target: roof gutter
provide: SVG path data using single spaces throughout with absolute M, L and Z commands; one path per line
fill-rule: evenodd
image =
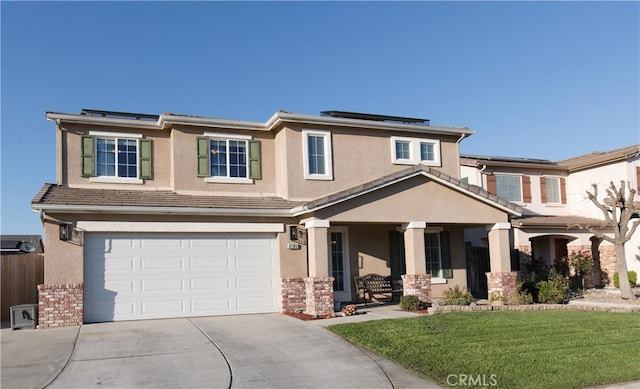
M 352 127 L 367 128 L 385 130 L 397 130 L 420 133 L 427 133 L 447 135 L 460 135 L 464 134 L 466 136 L 474 134 L 474 131 L 466 127 L 444 127 L 416 124 L 389 123 L 387 122 L 358 119 L 327 117 L 291 113 L 279 111 L 274 114 L 266 123 L 266 127 L 271 130 L 283 123 L 288 122 L 318 125 L 335 125 L 347 127 Z
M 187 125 L 191 125 L 215 128 L 220 128 L 262 131 L 268 131 L 270 130 L 264 123 L 213 118 L 208 118 L 193 116 L 182 116 L 167 114 L 160 115 L 159 124 L 161 128 L 168 128 L 170 124 Z
M 135 206 L 100 206 L 78 205 L 44 205 L 32 204 L 32 210 L 41 212 L 82 213 L 90 212 L 95 213 L 130 214 L 164 214 L 187 215 L 226 216 L 259 216 L 282 217 L 290 217 L 294 216 L 291 209 L 250 209 L 244 208 L 240 209 L 234 208 L 199 208 L 177 207 L 157 207 Z
M 159 122 L 137 120 L 133 120 L 117 118 L 101 117 L 84 115 L 47 112 L 46 115 L 47 120 L 51 121 L 55 121 L 59 124 L 62 122 L 71 123 L 105 125 L 123 127 L 129 127 L 147 129 L 161 129 Z

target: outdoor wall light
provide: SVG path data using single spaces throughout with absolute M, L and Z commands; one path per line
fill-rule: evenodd
M 59 239 L 62 241 L 67 241 L 70 239 L 71 229 L 69 224 L 60 224 L 59 227 Z

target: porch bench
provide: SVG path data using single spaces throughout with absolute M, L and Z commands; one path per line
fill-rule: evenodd
M 373 296 L 379 294 L 391 294 L 391 301 L 394 301 L 395 295 L 402 295 L 403 291 L 401 283 L 391 279 L 391 276 L 384 276 L 377 274 L 369 274 L 362 276 L 354 276 L 354 282 L 357 292 L 357 302 L 358 304 L 361 294 L 364 300 L 366 306 L 367 302 L 367 294 L 371 302 L 378 300 Z

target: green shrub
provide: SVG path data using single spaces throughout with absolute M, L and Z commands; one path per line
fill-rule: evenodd
M 538 302 L 538 290 L 537 283 L 529 280 L 521 282 L 517 286 L 517 292 L 523 292 L 527 294 L 531 295 L 532 299 L 534 302 Z
M 635 287 L 635 286 L 637 282 L 637 273 L 634 271 L 628 271 L 628 276 L 631 287 Z M 614 274 L 613 279 L 615 288 L 619 288 L 620 287 L 619 276 L 617 270 Z
M 445 305 L 470 305 L 474 300 L 473 296 L 469 291 L 464 288 L 461 288 L 457 285 L 454 286 L 444 291 L 442 303 Z
M 567 280 L 562 275 L 558 274 L 552 269 L 549 274 L 549 279 L 546 281 L 541 281 L 536 284 L 538 288 L 538 300 L 540 303 L 553 304 L 559 304 L 565 302 L 567 298 L 568 284 Z
M 501 293 L 497 292 L 493 292 L 489 297 L 489 302 L 492 303 L 498 301 L 503 301 L 503 303 L 505 299 L 504 297 Z
M 422 306 L 422 304 L 418 297 L 414 295 L 406 295 L 401 297 L 400 302 L 400 309 L 404 311 L 415 311 L 419 310 Z
M 510 305 L 528 305 L 533 304 L 533 298 L 531 294 L 523 291 L 521 291 L 516 293 L 513 297 L 511 303 L 510 301 Z
M 532 295 L 525 287 L 525 281 L 517 284 L 516 290 L 516 294 L 514 295 L 509 303 L 511 305 L 526 305 L 533 304 L 534 299 Z

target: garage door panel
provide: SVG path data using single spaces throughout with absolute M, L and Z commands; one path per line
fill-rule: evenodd
M 182 248 L 183 244 L 181 239 L 177 239 L 169 237 L 165 238 L 157 238 L 153 237 L 151 238 L 147 238 L 140 241 L 140 247 L 148 249 L 159 248 Z
M 141 269 L 150 271 L 157 270 L 182 270 L 184 267 L 184 257 L 142 257 L 141 260 Z
M 206 315 L 210 312 L 215 311 L 228 311 L 233 308 L 231 302 L 230 298 L 210 298 L 191 298 L 191 312 L 195 315 Z
M 191 256 L 189 261 L 191 269 L 197 270 L 208 269 L 228 269 L 230 262 L 230 257 L 226 256 L 222 257 L 217 256 L 209 257 L 201 256 L 203 257 L 195 257 Z
M 263 288 L 270 288 L 274 286 L 273 279 L 268 277 L 243 277 L 239 278 L 236 278 L 236 283 L 238 290 L 248 289 Z
M 263 269 L 267 269 L 273 267 L 273 262 L 270 258 L 266 258 L 263 256 L 250 256 L 240 256 L 235 258 L 236 268 L 239 269 L 260 269 L 257 271 L 263 271 Z
M 196 292 L 214 292 L 227 291 L 231 286 L 231 280 L 228 278 L 199 278 L 197 279 L 191 279 L 191 291 Z
M 221 235 L 220 238 L 212 241 L 211 239 L 207 238 L 197 238 L 189 240 L 189 246 L 193 248 L 204 248 L 208 250 L 213 249 L 213 250 L 220 249 L 228 249 L 229 245 L 228 239 Z
M 136 258 L 126 257 L 110 257 L 108 262 L 91 261 L 89 265 L 89 270 L 91 271 L 104 273 L 106 269 L 106 271 L 119 271 L 117 270 L 130 271 L 135 268 Z
M 135 290 L 135 280 L 128 280 L 115 280 L 105 281 L 103 288 L 107 291 L 111 291 L 116 294 L 133 293 Z M 91 291 L 95 291 L 96 289 L 94 286 Z
M 185 304 L 183 300 L 173 300 L 165 299 L 161 301 L 143 301 L 141 306 L 142 308 L 141 314 L 151 316 L 155 318 L 160 317 L 168 317 L 185 316 L 187 312 L 185 310 Z
M 156 279 L 142 280 L 141 285 L 141 293 L 167 292 L 181 292 L 185 290 L 184 285 L 184 280 L 181 278 L 168 279 L 164 278 L 162 279 Z
M 269 234 L 204 234 L 200 235 L 147 233 L 127 234 L 87 234 L 85 241 L 85 322 L 171 317 L 218 315 L 245 313 L 277 312 L 279 308 L 279 295 L 274 236 Z

